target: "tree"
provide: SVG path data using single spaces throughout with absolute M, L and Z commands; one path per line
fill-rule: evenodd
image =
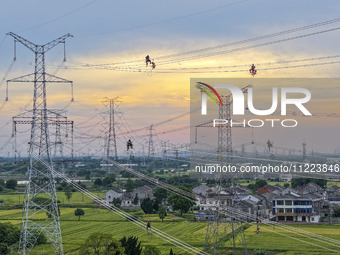
M 138 195 L 137 192 L 133 201 L 133 204 L 136 205 L 137 205 L 139 201 Z
M 120 242 L 113 238 L 111 234 L 96 233 L 92 233 L 87 239 L 80 249 L 79 254 L 82 255 L 105 255 L 109 254 L 118 255 L 125 255 L 124 251 L 125 251 Z
M 3 178 L 2 180 L 0 177 L 0 186 L 5 186 L 5 182 Z
M 158 206 L 158 213 L 159 217 L 162 221 L 163 222 L 164 217 L 165 219 L 166 213 L 166 207 L 164 205 L 160 204 Z
M 94 181 L 94 185 L 99 186 L 101 186 L 103 183 L 101 179 L 99 178 L 98 178 Z
M 48 212 L 52 210 L 51 199 L 43 197 L 34 197 L 32 200 L 33 202 L 42 206 L 43 207 L 45 207 L 47 204 L 47 208 L 48 210 L 46 212 L 47 217 L 49 218 L 53 217 L 51 216 L 53 215 Z M 61 201 L 57 200 L 58 208 L 58 213 L 60 217 L 60 202 Z
M 35 245 L 45 244 L 47 243 L 47 239 L 43 232 L 41 232 L 35 231 L 33 234 L 33 235 L 38 236 L 36 240 L 37 240 Z
M 85 215 L 85 211 L 83 209 L 79 208 L 77 208 L 74 213 L 76 217 L 77 215 L 78 217 L 78 222 L 80 220 L 80 216 L 84 216 Z
M 170 254 L 171 255 L 175 255 L 175 254 L 172 249 L 171 247 Z
M 86 180 L 91 180 L 91 174 L 87 174 L 84 176 Z
M 308 182 L 313 182 L 318 185 L 324 188 L 327 184 L 327 180 L 323 179 L 319 179 L 305 178 L 293 178 L 291 182 L 291 186 L 294 188 L 298 188 L 304 185 L 310 183 Z
M 64 189 L 65 188 L 68 186 L 68 183 L 64 181 L 61 183 L 61 185 Z
M 127 181 L 126 186 L 126 192 L 132 192 L 134 188 L 134 183 L 132 179 L 131 181 L 130 177 Z
M 64 193 L 68 202 L 69 202 L 73 194 L 71 189 L 69 188 L 71 187 L 67 187 L 66 189 L 65 187 L 65 192 Z
M 108 186 L 106 187 L 111 187 L 113 182 L 115 182 L 116 178 L 115 174 L 113 173 L 111 174 L 110 174 L 103 179 L 103 185 Z
M 120 241 L 122 245 L 125 249 L 125 254 L 128 255 L 141 255 L 142 250 L 141 243 L 142 242 L 138 242 L 138 237 L 134 236 L 131 236 L 127 238 L 124 236 Z
M 151 214 L 153 211 L 153 200 L 152 200 L 149 198 L 145 198 L 142 202 L 141 204 L 141 208 L 145 214 Z
M 120 172 L 120 173 L 123 178 L 130 178 L 134 177 L 134 175 L 124 170 Z
M 11 189 L 15 189 L 17 186 L 17 181 L 14 179 L 10 179 L 6 181 L 6 188 Z
M 8 245 L 5 243 L 0 243 L 0 254 L 9 254 L 9 252 Z
M 141 254 L 146 255 L 161 255 L 161 251 L 156 247 L 152 246 L 145 246 L 143 250 L 143 253 Z
M 12 253 L 10 249 L 12 245 L 14 245 L 18 243 L 20 238 L 20 229 L 19 229 L 12 224 L 10 223 L 0 223 L 0 254 L 7 254 Z M 33 234 L 37 240 L 35 244 L 36 245 L 46 243 L 46 238 L 43 233 L 39 233 L 38 231 L 34 231 Z
M 153 210 L 157 212 L 159 209 L 159 204 L 161 204 L 161 201 L 156 199 L 154 199 L 153 202 Z
M 340 206 L 336 206 L 333 211 L 333 217 L 340 217 Z
M 261 188 L 266 185 L 267 185 L 267 181 L 265 180 L 256 180 L 255 184 L 256 190 L 259 188 Z
M 284 183 L 283 187 L 284 185 L 284 188 L 287 188 L 291 185 L 288 183 Z
M 183 176 L 174 176 L 170 177 L 167 181 L 168 184 L 176 186 L 183 186 L 192 188 L 198 186 L 199 184 L 199 183 L 198 179 L 194 178 L 189 177 L 191 176 L 185 175 L 181 175 Z
M 160 187 L 156 187 L 154 191 L 154 195 L 155 199 L 161 202 L 167 198 L 168 194 L 167 195 L 167 190 L 164 189 Z
M 258 189 L 266 185 L 267 185 L 267 181 L 263 180 L 256 180 L 256 182 L 252 184 L 249 184 L 248 187 L 252 192 L 254 192 Z
M 180 210 L 181 217 L 184 211 L 184 213 L 185 213 L 189 211 L 190 207 L 194 205 L 193 201 L 191 201 L 179 195 L 173 193 L 169 196 L 168 200 L 174 210 Z M 192 191 L 188 188 L 182 186 L 180 189 L 190 192 Z
M 20 230 L 12 224 L 10 223 L 0 223 L 0 237 L 1 243 L 4 243 L 9 246 L 18 242 L 19 242 L 20 234 Z M 1 252 L 0 254 L 2 254 Z
M 113 203 L 115 207 L 120 207 L 121 205 L 121 199 L 119 198 L 113 198 L 112 204 Z
M 84 189 L 86 189 L 87 188 L 85 184 L 80 181 L 79 180 L 77 184 Z

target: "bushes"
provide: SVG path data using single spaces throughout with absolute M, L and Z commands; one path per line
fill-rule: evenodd
M 10 252 L 10 246 L 15 244 L 19 242 L 20 234 L 20 230 L 10 223 L 0 223 L 0 241 L 1 239 L 0 248 L 0 254 L 9 254 Z
M 11 189 L 15 189 L 17 186 L 17 181 L 15 179 L 11 179 L 7 181 L 6 182 L 6 188 Z
M 9 254 L 9 249 L 7 244 L 5 243 L 0 243 L 0 254 Z
M 121 255 L 125 254 L 121 242 L 120 242 L 113 238 L 111 234 L 97 233 L 93 233 L 88 237 L 86 241 L 82 246 L 78 254 L 81 255 L 85 255 L 94 254 L 103 255 L 110 254 Z
M 254 250 L 254 255 L 265 255 L 268 253 L 264 250 Z
M 11 245 L 16 243 L 19 241 L 20 235 L 20 230 L 16 227 L 10 223 L 0 223 L 0 238 L 1 242 L 7 244 L 7 245 Z

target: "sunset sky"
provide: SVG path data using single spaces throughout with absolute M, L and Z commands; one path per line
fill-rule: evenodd
M 253 62 L 258 68 L 258 74 L 253 80 L 253 85 L 263 86 L 255 79 L 262 78 L 339 78 L 340 63 L 329 64 L 340 60 L 339 49 L 340 29 L 288 41 L 288 38 L 327 30 L 340 28 L 339 22 L 263 40 L 205 51 L 199 49 L 231 43 L 339 18 L 340 2 L 335 0 L 319 1 L 223 0 L 154 1 L 111 1 L 107 0 L 85 1 L 41 1 L 13 1 L 4 2 L 1 7 L 0 48 L 0 75 L 5 81 L 34 71 L 34 55 L 21 45 L 17 43 L 17 60 L 6 75 L 13 58 L 13 38 L 4 35 L 11 31 L 37 44 L 44 44 L 69 32 L 75 37 L 66 41 L 67 62 L 63 63 L 63 45 L 59 45 L 46 54 L 47 72 L 73 81 L 75 101 L 70 105 L 70 85 L 58 84 L 48 85 L 48 108 L 67 108 L 69 118 L 80 124 L 77 130 L 79 136 L 83 133 L 98 135 L 102 127 L 88 128 L 103 119 L 99 113 L 105 108 L 101 102 L 104 97 L 119 97 L 122 102 L 119 107 L 129 127 L 120 125 L 121 131 L 145 127 L 190 111 L 190 78 L 250 78 L 248 70 Z M 9 102 L 5 102 L 6 83 L 2 81 L 0 89 L 0 157 L 11 153 L 11 144 L 5 144 L 11 134 L 11 117 L 31 108 L 33 85 L 29 84 L 10 84 Z M 340 136 L 338 132 L 339 118 L 315 118 L 308 123 L 316 129 L 302 136 L 303 130 L 296 133 L 297 138 L 291 141 L 273 134 L 268 136 L 276 140 L 275 144 L 287 146 L 299 146 L 305 138 L 310 147 L 332 152 L 339 149 Z M 328 86 L 311 88 L 313 101 L 312 108 L 314 113 L 340 113 L 340 86 L 335 83 Z M 189 143 L 189 128 L 179 132 L 156 136 L 157 142 L 166 141 L 176 144 Z M 154 128 L 157 133 L 189 125 L 189 115 Z M 130 68 L 130 72 L 114 70 L 100 70 L 105 67 L 93 65 L 119 62 L 130 62 L 116 65 L 115 68 Z M 140 144 L 146 141 L 146 130 L 136 134 L 131 138 Z M 157 69 L 145 68 L 145 57 L 148 53 L 154 61 Z M 273 63 L 322 57 L 322 59 L 278 64 Z M 128 136 L 120 137 L 119 146 L 123 148 Z M 22 127 L 22 139 L 28 136 L 28 127 Z M 285 41 L 261 46 L 255 45 L 277 40 Z M 99 151 L 98 145 L 89 144 L 93 151 Z M 291 66 L 324 63 L 325 64 L 300 67 Z M 163 56 L 179 53 L 177 56 L 167 58 Z M 263 135 L 258 135 L 261 142 L 267 138 Z M 251 46 L 243 50 L 234 50 L 244 46 Z M 199 50 L 185 56 L 184 52 Z M 86 143 L 78 140 L 78 147 Z

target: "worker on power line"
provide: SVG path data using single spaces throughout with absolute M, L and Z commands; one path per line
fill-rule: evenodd
M 261 220 L 259 216 L 258 215 L 256 219 L 257 223 L 261 223 Z
M 254 64 L 252 64 L 251 68 L 249 70 L 250 74 L 254 77 L 256 75 L 257 71 L 255 68 L 256 68 Z
M 147 222 L 147 226 L 146 224 L 147 228 L 147 232 L 150 228 L 151 231 L 151 223 L 149 219 Z
M 273 147 L 273 143 L 269 140 L 267 141 L 268 151 L 271 152 L 271 148 Z
M 127 143 L 127 152 L 129 149 L 133 149 L 133 145 L 131 139 L 129 139 Z
M 148 66 L 148 63 L 152 64 L 151 59 L 150 61 L 150 57 L 148 54 L 145 58 L 146 62 L 146 66 Z

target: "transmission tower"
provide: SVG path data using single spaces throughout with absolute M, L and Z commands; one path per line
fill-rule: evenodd
M 222 187 L 221 185 L 222 175 L 219 175 L 220 184 L 218 188 L 217 195 L 216 207 L 214 211 L 210 210 L 208 223 L 204 247 L 205 252 L 216 255 L 223 250 L 229 250 L 224 253 L 228 253 L 231 248 L 233 254 L 248 254 L 246 245 L 246 241 L 244 233 L 244 229 L 241 222 L 236 221 L 235 218 L 230 215 L 224 215 L 223 205 L 221 199 L 221 195 Z M 224 244 L 230 242 L 230 248 L 227 246 L 223 247 Z M 231 206 L 231 202 L 227 200 L 226 206 Z
M 55 128 L 55 132 L 54 153 L 54 159 L 60 164 L 55 163 L 55 165 L 60 166 L 62 173 L 64 173 L 64 159 L 65 161 L 63 148 L 65 143 L 63 138 L 68 139 L 69 137 L 68 130 L 68 126 L 72 125 L 71 126 L 71 151 L 72 161 L 73 159 L 73 128 L 74 122 L 72 121 L 68 121 L 66 117 L 60 114 L 56 114 Z M 63 133 L 61 127 L 63 125 L 67 126 L 66 127 L 65 133 Z
M 63 158 L 63 150 L 61 132 L 61 126 L 58 117 L 58 121 L 56 123 L 55 137 L 54 148 L 54 158 L 56 158 L 58 156 L 62 158 Z
M 109 127 L 107 127 L 106 140 L 105 145 L 106 153 L 106 159 L 109 159 L 111 155 L 111 151 L 113 150 L 115 160 L 118 160 L 117 145 L 116 138 L 117 114 L 119 114 L 119 112 L 115 109 L 122 103 L 120 102 L 119 97 L 111 98 L 107 98 L 107 97 L 101 102 L 103 103 L 105 107 L 109 107 L 108 114 L 109 118 L 108 123 L 104 124 Z
M 62 137 L 63 135 L 61 130 L 61 126 L 65 126 L 66 134 L 64 134 L 65 138 L 68 138 L 68 127 L 71 126 L 71 155 L 73 160 L 73 128 L 74 122 L 68 120 L 66 116 L 62 115 L 62 111 L 56 110 L 47 110 L 48 116 L 48 125 L 52 125 L 56 126 L 54 147 L 53 156 L 55 158 L 59 157 L 62 161 L 64 155 L 63 151 L 64 143 Z M 16 163 L 18 153 L 17 146 L 17 124 L 25 124 L 32 125 L 33 121 L 32 122 L 33 115 L 31 110 L 26 112 L 12 117 L 12 136 L 14 139 L 14 158 Z M 63 169 L 63 162 L 61 166 Z M 56 166 L 56 162 L 54 165 Z
M 230 240 L 234 253 L 238 252 L 236 247 L 239 243 L 242 247 L 242 254 L 247 254 L 246 244 L 244 236 L 244 230 L 242 224 L 238 222 L 232 217 L 220 214 L 220 210 L 223 210 L 221 200 L 221 185 L 222 175 L 219 175 L 220 184 L 218 194 L 217 192 L 216 210 L 209 213 L 212 215 L 209 219 L 206 235 L 205 244 L 205 252 L 211 252 L 210 249 L 213 249 L 213 254 L 217 254 L 222 248 L 223 243 Z M 233 101 L 232 94 L 221 96 L 221 102 L 219 105 L 219 119 L 227 120 L 227 123 L 222 125 L 218 125 L 218 137 L 217 152 L 218 156 L 217 159 L 220 164 L 225 161 L 230 162 L 232 155 L 232 143 L 231 120 L 231 108 Z M 197 144 L 197 127 L 212 127 L 212 121 L 210 121 L 196 126 L 195 141 Z M 201 93 L 206 93 L 206 87 L 210 89 L 210 86 L 204 83 L 200 83 L 196 86 L 204 88 Z M 244 95 L 252 85 L 249 85 L 241 89 Z M 229 175 L 227 178 L 231 178 Z
M 303 150 L 303 160 L 306 160 L 306 142 L 304 141 L 302 145 L 303 148 L 302 152 Z
M 154 158 L 154 150 L 153 137 L 153 133 L 154 129 L 152 124 L 148 129 L 149 133 L 148 148 L 148 159 L 152 158 L 153 160 Z
M 34 73 L 18 77 L 7 82 L 34 82 L 33 110 L 29 112 L 32 114 L 31 121 L 31 132 L 29 146 L 29 153 L 28 182 L 26 188 L 23 211 L 21 231 L 19 246 L 19 251 L 24 254 L 28 254 L 36 243 L 40 233 L 43 233 L 51 245 L 55 254 L 63 254 L 62 238 L 61 233 L 57 200 L 55 185 L 55 177 L 51 155 L 51 150 L 49 132 L 49 113 L 47 107 L 46 82 L 63 83 L 72 83 L 72 82 L 56 76 L 45 73 L 45 53 L 57 45 L 61 43 L 65 44 L 66 39 L 73 36 L 69 34 L 62 36 L 44 45 L 39 45 L 31 42 L 11 32 L 7 34 L 13 37 L 15 41 L 20 43 L 30 50 L 35 54 L 35 68 Z M 36 214 L 39 214 L 44 218 L 36 221 Z M 37 198 L 44 197 L 49 199 L 42 202 Z
M 218 161 L 222 162 L 225 158 L 226 158 L 228 162 L 230 162 L 232 155 L 232 147 L 231 114 L 231 106 L 233 101 L 232 96 L 232 94 L 230 94 L 226 96 L 221 96 L 222 106 L 220 103 L 219 108 L 219 119 L 224 119 L 228 121 L 226 125 L 219 125 L 218 128 Z M 249 85 L 241 89 L 244 94 L 247 93 L 248 89 L 252 87 L 252 85 Z
M 145 147 L 146 146 L 142 145 L 142 151 L 141 162 L 141 166 L 144 167 L 146 166 L 145 153 Z

